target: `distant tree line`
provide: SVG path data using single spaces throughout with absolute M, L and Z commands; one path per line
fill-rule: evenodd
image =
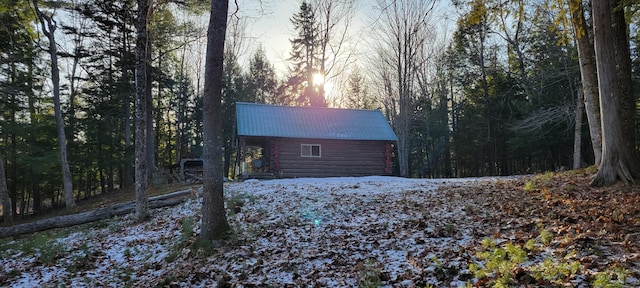
M 250 46 L 247 18 L 232 9 L 228 17 L 223 70 L 221 107 L 223 176 L 236 176 L 235 101 L 288 105 L 306 105 L 383 110 L 399 137 L 395 153 L 397 175 L 409 177 L 455 177 L 522 174 L 600 164 L 602 150 L 596 58 L 591 2 L 574 0 L 522 1 L 454 1 L 448 6 L 433 0 L 376 0 L 369 19 L 362 20 L 366 27 L 355 27 L 358 1 L 305 0 L 290 19 L 295 35 L 291 35 L 288 71 L 276 71 L 263 46 Z M 72 0 L 41 3 L 42 16 L 52 17 L 56 36 L 62 118 L 74 199 L 78 200 L 134 186 L 135 123 L 137 0 Z M 52 77 L 51 37 L 47 36 L 31 0 L 6 0 L 0 6 L 0 152 L 7 197 L 0 190 L 0 199 L 11 206 L 14 215 L 25 215 L 64 205 L 64 190 Z M 151 180 L 183 159 L 203 156 L 203 132 L 204 56 L 207 24 L 198 19 L 209 7 L 197 1 L 150 1 L 149 46 L 148 98 L 143 101 L 147 110 L 145 136 L 148 176 Z M 613 20 L 622 21 L 627 38 L 616 46 L 629 50 L 629 72 L 620 74 L 617 79 L 639 79 L 637 4 L 633 1 L 614 1 Z M 637 93 L 627 93 L 621 105 L 624 135 L 637 135 Z M 640 144 L 635 136 L 627 139 L 632 150 Z M 444 15 L 459 15 L 455 20 L 445 20 Z

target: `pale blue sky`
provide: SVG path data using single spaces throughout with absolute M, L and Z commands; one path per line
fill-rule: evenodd
M 246 16 L 249 21 L 248 34 L 252 37 L 250 40 L 251 52 L 255 51 L 255 47 L 260 44 L 264 47 L 266 53 L 269 60 L 276 68 L 279 74 L 283 74 L 287 67 L 287 60 L 291 45 L 289 40 L 293 37 L 294 33 L 290 18 L 299 11 L 302 0 L 237 0 L 242 14 Z M 353 35 L 351 40 L 362 42 L 362 39 L 355 39 L 371 32 L 366 28 L 375 16 L 377 11 L 374 7 L 377 1 L 365 0 L 359 0 L 358 6 L 354 20 L 350 29 Z M 454 13 L 449 0 L 437 0 L 439 14 L 447 13 L 452 15 L 441 15 L 437 16 L 451 19 L 443 21 L 451 24 L 455 24 Z M 235 4 L 232 0 L 229 5 L 232 12 L 235 8 Z M 449 35 L 452 31 L 445 31 Z

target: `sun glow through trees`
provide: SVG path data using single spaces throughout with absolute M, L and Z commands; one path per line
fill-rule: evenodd
M 333 87 L 333 83 L 330 81 L 326 79 L 325 75 L 319 72 L 317 72 L 313 74 L 313 82 L 314 86 L 320 87 L 322 85 L 324 89 L 325 93 L 325 98 L 329 98 L 327 97 L 331 94 Z

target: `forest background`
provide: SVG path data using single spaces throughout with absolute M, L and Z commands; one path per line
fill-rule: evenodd
M 396 153 L 396 174 L 408 177 L 458 177 L 519 174 L 582 167 L 596 163 L 593 134 L 586 120 L 578 41 L 585 38 L 593 47 L 589 1 L 451 1 L 342 1 L 316 0 L 300 2 L 290 17 L 291 33 L 287 39 L 291 49 L 280 59 L 268 59 L 269 47 L 258 45 L 250 23 L 278 8 L 267 0 L 231 4 L 227 30 L 222 93 L 222 130 L 224 174 L 232 179 L 237 175 L 234 130 L 234 103 L 239 101 L 286 105 L 305 105 L 382 110 L 399 137 Z M 79 200 L 134 185 L 134 102 L 135 96 L 136 0 L 43 1 L 40 8 L 48 15 L 55 34 L 60 73 L 60 105 L 74 195 Z M 13 213 L 20 215 L 39 213 L 42 209 L 63 205 L 63 177 L 59 154 L 50 41 L 31 1 L 7 0 L 0 3 L 0 143 L 0 151 Z M 183 159 L 203 156 L 202 107 L 208 4 L 197 1 L 152 1 L 149 25 L 151 63 L 147 124 L 147 164 L 150 178 Z M 638 56 L 637 3 L 619 1 L 626 23 L 631 63 L 631 79 L 638 79 Z M 575 28 L 577 10 L 584 18 L 585 29 Z M 631 105 L 633 130 L 637 130 L 637 105 Z

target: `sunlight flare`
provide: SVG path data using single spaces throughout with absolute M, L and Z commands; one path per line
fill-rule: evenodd
M 319 85 L 323 85 L 325 82 L 325 75 L 324 75 L 321 73 L 317 72 L 313 74 L 313 84 L 319 86 Z

